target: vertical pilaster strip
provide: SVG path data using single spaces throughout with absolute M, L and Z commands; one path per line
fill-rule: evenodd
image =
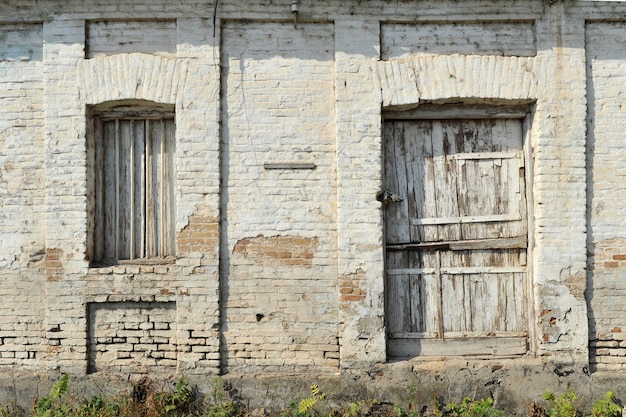
M 384 264 L 382 246 L 382 228 L 381 205 L 375 198 L 381 186 L 381 96 L 378 78 L 375 70 L 379 55 L 379 21 L 341 19 L 335 22 L 336 38 L 336 77 L 337 157 L 337 193 L 338 277 L 340 290 L 348 284 L 359 290 L 343 294 L 339 290 L 340 326 L 340 350 L 341 366 L 345 368 L 384 361 L 386 357 L 385 342 L 383 292 Z
M 178 191 L 176 197 L 176 229 L 178 233 L 178 254 L 187 258 L 186 263 L 197 263 L 192 273 L 181 277 L 181 286 L 192 290 L 186 295 L 181 297 L 178 306 L 179 370 L 188 373 L 206 373 L 207 369 L 217 372 L 220 366 L 219 267 L 219 218 L 220 172 L 219 153 L 220 73 L 219 30 L 213 31 L 212 19 L 196 18 L 186 18 L 177 20 L 178 42 L 177 59 L 187 66 L 186 81 L 176 99 L 176 119 L 177 131 L 186 132 L 177 136 L 176 182 Z
M 582 17 L 571 15 L 564 2 L 557 2 L 547 7 L 546 12 L 537 23 L 538 60 L 537 71 L 537 105 L 531 133 L 534 158 L 534 184 L 535 236 L 534 261 L 536 332 L 538 341 L 537 354 L 554 354 L 558 359 L 586 363 L 588 359 L 587 341 L 588 337 L 587 310 L 584 295 L 586 276 L 586 116 L 585 42 Z
M 44 62 L 45 161 L 46 181 L 45 243 L 46 251 L 46 321 L 45 326 L 47 342 L 46 361 L 49 369 L 58 369 L 64 372 L 84 372 L 86 368 L 86 330 L 85 306 L 80 296 L 83 283 L 81 277 L 88 265 L 85 259 L 87 236 L 86 172 L 85 109 L 78 89 L 77 65 L 84 57 L 84 20 L 53 20 L 44 24 L 43 32 L 44 42 L 43 58 Z

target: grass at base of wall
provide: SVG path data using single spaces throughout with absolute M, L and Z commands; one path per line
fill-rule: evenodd
M 234 401 L 229 393 L 229 388 L 223 379 L 218 377 L 213 380 L 211 393 L 202 394 L 184 378 L 171 383 L 166 389 L 159 389 L 147 376 L 134 384 L 129 392 L 113 396 L 94 395 L 86 398 L 74 398 L 68 394 L 70 379 L 68 375 L 64 375 L 51 388 L 48 395 L 34 400 L 32 410 L 24 410 L 12 404 L 0 405 L 0 417 L 230 417 L 263 417 L 271 415 L 263 410 L 252 410 Z M 414 386 L 407 387 L 405 400 L 396 404 L 381 404 L 375 399 L 358 399 L 342 406 L 331 406 L 326 400 L 326 396 L 317 385 L 311 385 L 310 394 L 306 397 L 294 400 L 286 410 L 275 414 L 281 417 L 507 417 L 507 412 L 496 407 L 492 398 L 463 398 L 457 403 L 442 404 L 439 398 L 434 398 L 431 407 L 418 411 L 412 398 L 419 388 Z M 540 401 L 529 403 L 528 417 L 621 417 L 624 410 L 620 401 L 613 392 L 607 392 L 604 397 L 595 401 L 591 410 L 581 410 L 579 397 L 570 389 L 563 393 L 555 394 L 548 390 Z

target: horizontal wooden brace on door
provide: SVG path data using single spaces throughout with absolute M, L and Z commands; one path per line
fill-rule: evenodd
M 474 240 L 447 241 L 433 242 L 407 243 L 402 243 L 386 245 L 386 249 L 394 251 L 411 250 L 455 250 L 512 249 L 521 249 L 526 248 L 527 239 L 524 235 L 520 237 L 504 238 L 478 239 Z
M 436 275 L 434 274 L 449 275 L 476 274 L 498 274 L 521 273 L 526 273 L 526 266 L 509 266 L 507 267 L 441 267 L 437 272 L 436 268 L 396 268 L 387 270 L 387 274 L 392 276 L 399 275 Z
M 520 213 L 509 213 L 505 214 L 494 215 L 472 216 L 445 217 L 435 218 L 415 218 L 411 219 L 411 225 L 415 226 L 428 225 L 462 224 L 494 222 L 515 221 L 521 220 L 522 218 Z
M 518 159 L 523 160 L 523 155 L 522 151 L 504 151 L 500 152 L 480 152 L 458 153 L 446 155 L 444 156 L 449 159 L 460 160 L 470 160 L 493 159 Z
M 514 337 L 528 337 L 528 331 L 483 331 L 477 332 L 467 331 L 455 332 L 449 331 L 451 332 L 444 332 L 444 338 L 480 338 L 493 337 L 497 338 Z M 438 339 L 439 337 L 438 332 L 392 332 L 387 335 L 392 339 Z
M 526 354 L 527 350 L 527 337 L 508 337 L 496 338 L 492 337 L 484 338 L 474 338 L 469 337 L 464 338 L 421 339 L 390 339 L 388 343 L 388 355 L 391 357 L 404 357 L 408 358 L 423 357 L 466 356 L 494 358 L 499 357 L 513 357 Z

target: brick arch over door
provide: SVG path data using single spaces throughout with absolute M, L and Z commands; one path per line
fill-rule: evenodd
M 93 104 L 119 100 L 134 99 L 146 100 L 161 103 L 175 103 L 178 95 L 182 93 L 187 71 L 187 61 L 139 53 L 122 54 L 85 60 L 79 65 L 78 72 L 82 92 L 85 96 L 85 103 Z
M 402 58 L 378 62 L 378 69 L 382 91 L 382 107 L 405 106 L 412 106 L 421 101 L 448 99 L 455 97 L 486 99 L 519 100 L 524 101 L 536 99 L 537 71 L 541 71 L 541 59 L 536 57 L 514 57 L 454 55 L 452 56 L 434 56 Z

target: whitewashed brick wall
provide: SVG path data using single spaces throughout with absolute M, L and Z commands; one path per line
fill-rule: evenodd
M 622 122 L 626 5 L 595 2 L 490 1 L 444 2 L 437 1 L 301 2 L 295 25 L 289 0 L 275 2 L 220 0 L 216 15 L 208 2 L 43 1 L 28 6 L 9 0 L 0 12 L 0 35 L 6 40 L 0 47 L 0 289 L 6 296 L 0 310 L 0 365 L 43 367 L 78 373 L 123 367 L 98 331 L 102 321 L 117 325 L 126 315 L 142 319 L 145 306 L 167 312 L 171 335 L 163 352 L 150 351 L 171 361 L 163 370 L 201 373 L 249 369 L 334 372 L 339 368 L 364 367 L 385 361 L 383 233 L 380 202 L 383 112 L 415 106 L 425 101 L 528 105 L 527 142 L 531 212 L 529 228 L 530 285 L 533 289 L 528 357 L 586 363 L 590 338 L 593 364 L 599 369 L 621 369 L 626 363 L 622 338 L 624 304 L 619 300 L 626 250 L 626 230 L 621 222 Z M 165 265 L 123 265 L 95 268 L 89 265 L 91 176 L 88 164 L 89 107 L 140 101 L 174 105 L 176 117 L 176 262 Z M 113 316 L 87 315 L 88 308 L 97 313 L 111 307 Z
M 223 360 L 228 368 L 240 365 L 258 365 L 282 369 L 286 366 L 295 369 L 338 367 L 338 334 L 336 272 L 336 179 L 334 89 L 334 24 L 282 23 L 226 23 L 221 31 L 223 54 L 222 122 L 224 195 L 222 213 L 225 224 L 222 230 L 225 246 L 222 259 L 222 277 L 226 289 L 223 293 L 223 311 L 225 323 Z M 311 163 L 315 168 L 297 169 L 270 169 L 270 164 Z
M 0 364 L 8 366 L 17 363 L 26 366 L 36 366 L 44 351 L 44 329 L 41 321 L 45 313 L 43 261 L 44 256 L 45 176 L 44 154 L 40 151 L 44 145 L 44 93 L 42 51 L 42 24 L 0 24 L 0 36 L 3 40 L 0 52 L 0 105 L 2 112 L 0 124 L 0 293 L 4 301 L 0 307 Z
M 623 302 L 626 289 L 626 275 L 624 271 L 626 255 L 626 231 L 623 227 L 624 209 L 623 199 L 626 189 L 624 183 L 625 168 L 623 162 L 626 157 L 623 132 L 626 127 L 626 115 L 623 110 L 626 78 L 626 22 L 598 23 L 593 22 L 586 25 L 587 91 L 590 104 L 587 115 L 589 160 L 588 181 L 590 232 L 588 239 L 590 252 L 587 295 L 590 313 L 591 359 L 598 369 L 624 369 L 626 365 L 626 325 Z

